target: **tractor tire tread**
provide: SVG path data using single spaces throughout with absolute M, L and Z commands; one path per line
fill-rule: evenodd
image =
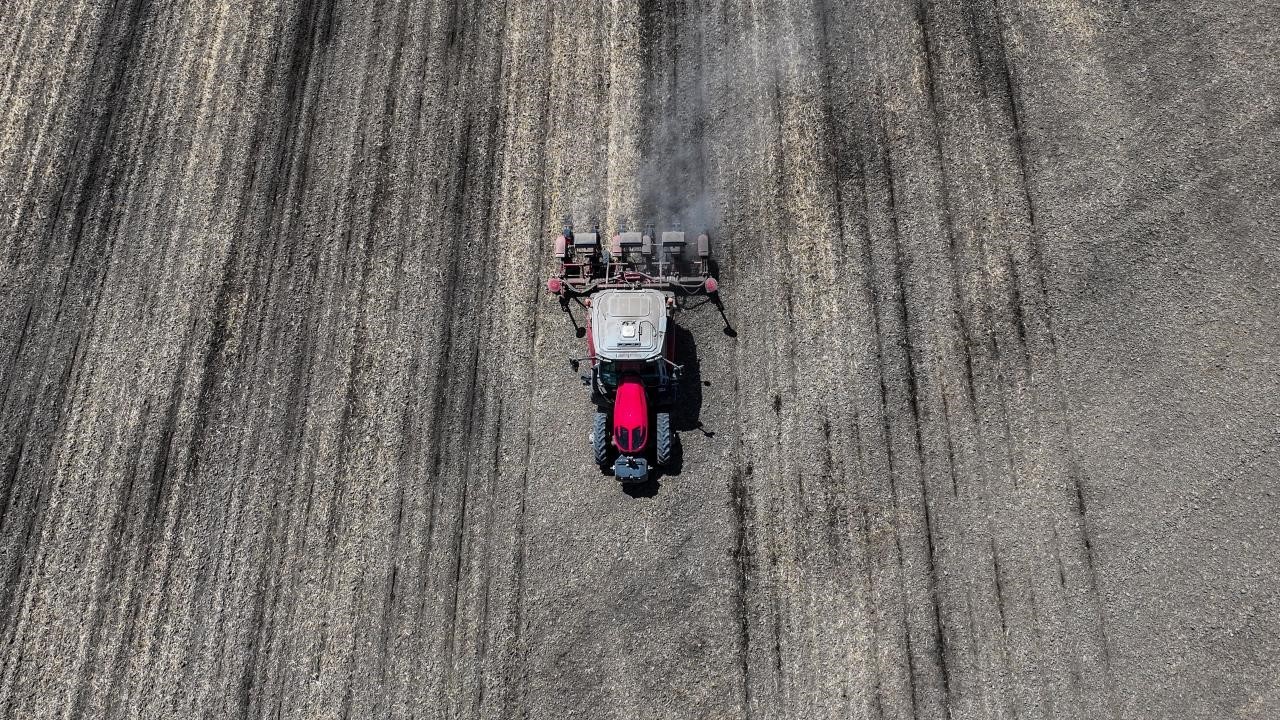
M 658 413 L 656 419 L 656 461 L 659 466 L 669 466 L 674 458 L 674 438 L 671 428 L 670 413 Z
M 597 411 L 595 415 L 591 439 L 592 439 L 594 461 L 600 468 L 606 468 L 610 465 L 609 460 L 609 446 L 608 413 Z

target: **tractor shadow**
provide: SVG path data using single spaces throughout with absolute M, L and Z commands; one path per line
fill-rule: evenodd
M 683 367 L 673 405 L 669 409 L 674 433 L 672 462 L 664 467 L 657 466 L 651 450 L 650 462 L 653 469 L 649 481 L 622 486 L 623 492 L 634 498 L 650 498 L 656 496 L 661 487 L 661 480 L 666 477 L 678 477 L 683 470 L 684 456 L 680 433 L 701 432 L 708 437 L 714 437 L 715 433 L 705 428 L 700 419 L 703 397 L 703 388 L 706 383 L 701 376 L 697 344 L 691 331 L 673 322 L 668 327 L 674 347 L 675 362 Z
M 668 326 L 672 337 L 675 360 L 677 364 L 682 366 L 681 377 L 673 405 L 670 410 L 673 430 L 679 433 L 702 429 L 700 418 L 703 399 L 703 390 L 704 382 L 701 376 L 697 345 L 692 332 L 680 325 L 673 323 Z
M 648 480 L 641 483 L 622 484 L 621 487 L 623 493 L 634 499 L 647 499 L 655 497 L 661 489 L 661 484 L 656 477 L 652 477 Z M 656 474 L 662 473 L 658 470 Z
M 714 293 L 707 299 L 717 310 L 724 325 L 722 332 L 730 338 L 737 338 L 738 334 L 731 324 L 723 302 L 718 293 Z M 720 277 L 720 270 L 718 262 L 713 258 L 709 260 L 709 270 L 712 277 L 719 281 Z

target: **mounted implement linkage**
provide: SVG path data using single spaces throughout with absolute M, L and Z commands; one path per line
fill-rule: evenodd
M 674 443 L 670 410 L 676 399 L 681 367 L 676 361 L 670 327 L 679 298 L 697 295 L 714 295 L 719 287 L 711 271 L 709 237 L 701 233 L 691 245 L 682 231 L 668 231 L 655 238 L 653 232 L 618 232 L 604 245 L 597 229 L 576 234 L 570 225 L 555 239 L 555 255 L 560 265 L 558 273 L 546 282 L 547 293 L 557 295 L 565 311 L 574 300 L 588 310 L 585 326 L 588 356 L 569 360 L 576 371 L 585 359 L 590 367 L 581 373 L 583 383 L 589 385 L 597 408 L 591 438 L 595 463 L 622 482 L 642 482 L 648 479 L 650 448 L 657 466 L 669 466 L 673 461 Z

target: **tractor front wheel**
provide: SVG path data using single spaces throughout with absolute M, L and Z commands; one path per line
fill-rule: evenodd
M 608 414 L 604 412 L 595 412 L 593 428 L 591 437 L 595 463 L 604 470 L 610 466 L 609 457 L 609 439 Z
M 662 467 L 670 467 L 673 458 L 674 444 L 669 413 L 658 413 L 656 417 L 656 463 Z

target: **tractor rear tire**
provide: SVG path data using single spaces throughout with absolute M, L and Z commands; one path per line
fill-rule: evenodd
M 596 412 L 591 436 L 595 463 L 604 470 L 610 467 L 609 456 L 609 447 L 608 414 L 604 412 Z
M 669 413 L 658 413 L 656 417 L 656 463 L 662 467 L 669 467 L 673 459 L 674 446 L 670 415 Z

